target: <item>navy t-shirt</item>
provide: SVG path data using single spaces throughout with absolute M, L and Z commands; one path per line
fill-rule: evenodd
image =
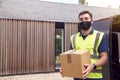
M 98 51 L 99 53 L 104 52 L 108 52 L 108 44 L 105 34 L 104 34 L 101 42 L 98 48 Z M 82 36 L 84 40 L 85 38 L 86 40 L 87 34 L 86 36 L 82 35 L 82 32 L 80 30 L 80 36 Z M 93 34 L 94 30 L 95 29 L 91 29 L 91 30 L 88 35 L 91 34 Z M 70 50 L 74 49 L 72 48 L 72 44 L 70 42 Z

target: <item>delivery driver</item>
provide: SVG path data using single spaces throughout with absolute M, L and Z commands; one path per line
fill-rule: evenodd
M 91 64 L 87 64 L 83 65 L 86 67 L 86 70 L 82 72 L 84 74 L 83 79 L 75 78 L 73 79 L 76 80 L 103 80 L 102 71 L 102 66 L 106 63 L 108 58 L 107 54 L 108 50 L 107 41 L 105 36 L 104 33 L 93 29 L 91 25 L 93 23 L 92 14 L 88 11 L 81 11 L 83 12 L 79 13 L 78 19 L 79 17 L 79 32 L 71 36 L 71 44 L 70 48 L 75 50 L 86 49 L 90 51 L 91 59 Z

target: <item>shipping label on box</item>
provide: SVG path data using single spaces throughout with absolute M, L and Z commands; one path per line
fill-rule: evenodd
M 67 77 L 82 78 L 83 78 L 83 74 L 82 73 L 85 69 L 84 64 L 90 64 L 90 52 L 87 50 L 81 50 L 73 51 L 75 50 L 70 50 L 65 52 L 61 54 L 60 55 L 60 59 L 61 67 L 63 75 L 63 76 Z

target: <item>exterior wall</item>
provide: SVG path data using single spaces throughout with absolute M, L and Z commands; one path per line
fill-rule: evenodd
M 76 33 L 77 31 L 78 33 L 78 24 L 76 23 L 65 23 L 65 51 L 69 50 L 70 48 L 70 36 Z
M 53 22 L 38 21 L 28 20 L 7 19 L 0 19 L 0 75 L 4 75 L 19 74 L 31 73 L 44 72 L 55 71 L 55 23 Z M 68 50 L 69 50 L 70 42 L 70 36 L 75 33 L 77 32 L 77 23 L 65 23 L 65 51 Z
M 50 71 L 54 71 L 55 65 L 55 61 L 54 63 L 55 57 L 55 26 L 54 22 L 44 22 L 28 20 L 23 20 L 5 19 L 0 19 L 0 75 L 18 74 L 28 73 L 43 72 Z

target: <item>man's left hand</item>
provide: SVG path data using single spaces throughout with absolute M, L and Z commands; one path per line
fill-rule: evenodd
M 92 72 L 94 69 L 94 65 L 90 64 L 85 64 L 84 67 L 86 68 L 85 71 L 81 72 L 85 75 L 83 75 L 83 79 L 86 79 L 90 72 Z

